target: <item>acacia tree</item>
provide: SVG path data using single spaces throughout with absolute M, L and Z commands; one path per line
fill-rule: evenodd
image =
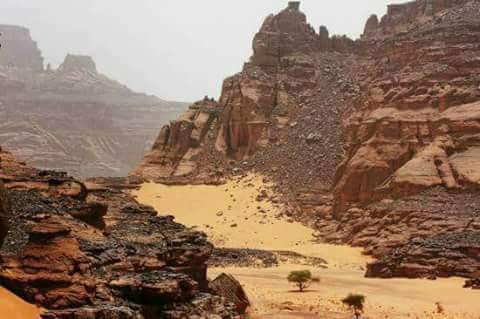
M 294 283 L 298 288 L 300 292 L 302 292 L 307 288 L 309 287 L 311 283 L 321 281 L 317 278 L 312 276 L 311 272 L 308 270 L 303 270 L 299 271 L 292 271 L 287 278 L 289 282 Z
M 346 298 L 342 299 L 342 303 L 348 306 L 354 313 L 355 318 L 359 319 L 362 313 L 363 313 L 365 300 L 366 300 L 365 296 L 358 294 L 349 294 Z

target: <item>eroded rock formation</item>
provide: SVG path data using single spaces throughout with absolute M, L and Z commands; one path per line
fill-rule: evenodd
M 194 173 L 198 175 L 198 180 L 208 183 L 216 183 L 221 182 L 221 176 L 212 171 L 208 170 L 214 163 L 209 161 L 204 165 L 205 160 L 198 160 L 202 154 L 207 140 L 211 140 L 212 136 L 211 132 L 216 129 L 222 108 L 215 100 L 205 97 L 204 99 L 193 104 L 189 108 L 185 113 L 176 120 L 167 125 L 162 128 L 150 152 L 146 154 L 142 162 L 130 175 L 141 177 L 145 179 L 167 182 L 188 183 L 190 180 L 190 176 Z M 203 166 L 207 166 L 207 170 L 203 170 Z
M 186 139 L 165 139 L 165 135 L 172 132 L 172 127 L 180 127 L 184 130 L 202 129 L 202 124 L 186 123 L 184 119 L 198 117 L 198 104 L 192 106 L 192 110 L 168 127 L 163 128 L 153 149 L 138 168 L 132 172 L 132 176 L 138 176 L 148 179 L 160 179 L 164 182 L 181 183 L 213 183 L 221 181 L 225 175 L 242 170 L 233 160 L 250 165 L 250 161 L 254 161 L 256 166 L 277 167 L 272 161 L 279 161 L 278 168 L 285 164 L 291 150 L 286 148 L 295 147 L 295 153 L 303 150 L 308 136 L 313 135 L 308 141 L 310 145 L 308 153 L 316 151 L 318 159 L 325 153 L 331 166 L 327 172 L 312 172 L 307 162 L 313 160 L 308 156 L 299 156 L 300 162 L 290 162 L 299 170 L 309 170 L 310 174 L 300 174 L 298 182 L 307 184 L 316 177 L 328 176 L 327 180 L 332 180 L 340 146 L 336 142 L 340 137 L 340 133 L 327 144 L 312 141 L 324 132 L 336 130 L 337 118 L 325 115 L 337 108 L 337 103 L 317 88 L 320 83 L 325 84 L 335 78 L 331 88 L 340 96 L 354 94 L 355 88 L 350 79 L 338 77 L 340 68 L 357 67 L 346 59 L 345 63 L 337 63 L 335 56 L 348 55 L 355 46 L 353 41 L 345 37 L 330 37 L 325 27 L 320 28 L 320 33 L 307 23 L 305 14 L 300 11 L 298 3 L 293 2 L 279 14 L 268 16 L 253 41 L 253 54 L 249 62 L 244 65 L 243 71 L 225 80 L 220 99 L 208 117 L 211 122 L 209 133 L 202 133 L 203 138 L 200 142 L 191 140 L 195 146 L 187 149 Z M 314 102 L 322 105 L 314 120 L 310 115 L 310 129 L 304 137 L 291 133 L 301 129 L 293 119 L 314 111 L 308 105 Z M 316 132 L 311 126 L 320 124 L 323 120 L 320 132 Z M 285 173 L 284 169 L 277 171 L 279 176 Z M 280 146 L 282 155 L 275 153 Z
M 85 318 L 185 318 L 200 317 L 237 318 L 235 307 L 209 290 L 206 275 L 206 262 L 213 248 L 203 233 L 192 231 L 174 222 L 171 216 L 159 216 L 152 208 L 139 205 L 128 193 L 132 186 L 128 180 L 93 180 L 85 185 L 64 174 L 34 169 L 18 161 L 9 153 L 1 152 L 0 178 L 4 181 L 11 206 L 11 229 L 0 252 L 0 283 L 23 298 L 46 309 L 42 317 L 50 319 Z
M 138 163 L 145 151 L 151 147 L 158 130 L 159 123 L 166 123 L 182 112 L 187 104 L 164 101 L 155 97 L 134 92 L 123 85 L 98 72 L 94 61 L 91 57 L 68 54 L 58 70 L 44 69 L 42 57 L 37 45 L 33 42 L 27 29 L 14 26 L 0 26 L 2 45 L 0 52 L 0 120 L 0 143 L 4 148 L 14 152 L 20 159 L 28 161 L 31 165 L 48 169 L 66 170 L 78 177 L 105 176 L 124 176 Z
M 181 183 L 205 182 L 205 176 L 239 174 L 254 170 L 272 180 L 288 205 L 285 214 L 317 228 L 320 240 L 366 247 L 366 252 L 382 259 L 369 267 L 368 275 L 417 277 L 457 275 L 475 277 L 480 269 L 480 262 L 475 255 L 480 242 L 478 213 L 479 161 L 480 80 L 478 74 L 480 2 L 467 0 L 451 1 L 417 0 L 405 4 L 391 5 L 383 18 L 372 15 L 366 24 L 363 37 L 355 41 L 340 36 L 330 36 L 327 27 L 321 26 L 318 33 L 307 22 L 297 3 L 293 2 L 284 10 L 267 18 L 253 41 L 253 55 L 241 72 L 225 80 L 217 111 L 216 122 L 195 151 L 196 156 L 188 156 L 190 168 L 182 178 Z M 148 178 L 162 171 L 166 180 L 176 184 L 175 172 L 164 169 L 171 166 L 147 156 L 143 164 L 131 175 Z M 168 149 L 183 149 L 177 145 Z M 458 245 L 451 244 L 458 239 Z
M 426 22 L 434 18 L 438 15 L 443 13 L 447 9 L 463 5 L 472 0 L 416 0 L 400 4 L 392 4 L 387 6 L 387 14 L 378 21 L 377 15 L 372 15 L 367 21 L 363 36 L 364 39 L 379 39 L 394 35 L 401 33 L 405 33 L 423 25 Z
M 475 136 L 479 133 L 478 120 L 479 80 L 476 75 L 478 67 L 471 57 L 479 54 L 477 43 L 480 36 L 472 27 L 478 23 L 476 15 L 468 12 L 477 8 L 478 3 L 472 2 L 468 5 L 457 7 L 445 13 L 434 22 L 426 23 L 414 31 L 380 42 L 372 53 L 378 63 L 371 70 L 372 76 L 366 88 L 368 92 L 358 111 L 346 121 L 347 144 L 352 151 L 337 172 L 336 194 L 341 205 L 344 201 L 362 202 L 376 200 L 383 197 L 414 194 L 426 188 L 442 185 L 448 188 L 468 187 L 477 185 L 476 146 L 478 142 Z

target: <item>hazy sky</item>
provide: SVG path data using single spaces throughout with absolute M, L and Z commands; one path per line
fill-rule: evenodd
M 243 64 L 251 54 L 251 42 L 266 16 L 286 8 L 288 0 L 71 0 L 0 0 L 0 24 L 16 24 L 28 27 L 43 53 L 46 61 L 57 67 L 67 53 L 92 55 L 100 71 L 138 91 L 154 94 L 164 99 L 184 101 L 193 101 L 208 95 L 218 97 L 223 79 L 241 70 Z M 368 16 L 372 13 L 383 15 L 387 5 L 395 0 L 303 0 L 302 9 L 307 15 L 309 21 L 316 29 L 323 24 L 329 28 L 331 34 L 346 34 L 352 37 L 358 37 Z

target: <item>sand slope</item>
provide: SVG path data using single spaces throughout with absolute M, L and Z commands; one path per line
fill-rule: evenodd
M 32 305 L 27 303 L 4 288 L 0 287 L 0 319 L 40 319 L 40 309 Z
M 261 318 L 350 318 L 339 300 L 351 292 L 366 294 L 368 300 L 367 313 L 373 318 L 480 318 L 480 308 L 477 303 L 480 298 L 480 292 L 462 289 L 463 280 L 456 278 L 433 281 L 397 279 L 391 280 L 369 279 L 364 278 L 365 265 L 370 259 L 362 254 L 360 249 L 343 246 L 338 246 L 315 243 L 312 230 L 300 224 L 277 218 L 282 206 L 266 201 L 256 201 L 257 196 L 264 190 L 269 191 L 269 185 L 264 184 L 261 177 L 250 176 L 241 180 L 233 180 L 222 186 L 171 186 L 149 183 L 143 185 L 140 190 L 133 192 L 140 202 L 154 206 L 161 214 L 174 215 L 179 222 L 206 232 L 214 244 L 220 247 L 294 251 L 304 255 L 324 258 L 330 263 L 327 269 L 309 267 L 322 281 L 319 285 L 312 287 L 313 291 L 303 294 L 291 292 L 292 286 L 285 280 L 290 271 L 305 268 L 297 265 L 284 265 L 271 269 L 240 268 L 220 269 L 211 269 L 209 274 L 212 278 L 222 272 L 227 272 L 236 276 L 245 287 L 253 303 L 253 317 Z M 446 315 L 433 314 L 438 301 L 446 308 Z

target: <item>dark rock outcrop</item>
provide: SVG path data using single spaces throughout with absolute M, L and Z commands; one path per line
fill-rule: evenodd
M 233 276 L 223 273 L 211 282 L 209 286 L 211 290 L 220 296 L 222 296 L 228 301 L 236 305 L 237 312 L 244 313 L 250 305 L 250 302 L 246 294 L 241 285 Z
M 477 275 L 480 270 L 478 266 L 480 262 L 480 232 L 465 232 L 454 233 L 438 235 L 426 238 L 411 239 L 407 245 L 393 249 L 376 261 L 368 265 L 366 276 L 371 277 L 390 278 L 395 277 L 418 278 L 450 277 L 453 274 L 464 277 L 473 277 Z
M 192 231 L 174 222 L 173 217 L 157 215 L 152 209 L 138 204 L 129 194 L 128 179 L 114 187 L 107 186 L 119 181 L 114 179 L 107 183 L 106 179 L 92 180 L 86 186 L 65 174 L 37 170 L 15 160 L 10 153 L 0 152 L 1 166 L 0 177 L 4 182 L 11 205 L 11 229 L 0 252 L 0 284 L 27 300 L 46 309 L 42 316 L 49 319 L 72 318 L 189 318 L 193 316 L 226 318 L 238 318 L 236 308 L 209 290 L 206 274 L 206 263 L 213 249 L 203 233 Z
M 471 279 L 466 281 L 464 287 L 465 288 L 469 288 L 477 290 L 480 289 L 480 278 L 474 278 L 476 279 Z

